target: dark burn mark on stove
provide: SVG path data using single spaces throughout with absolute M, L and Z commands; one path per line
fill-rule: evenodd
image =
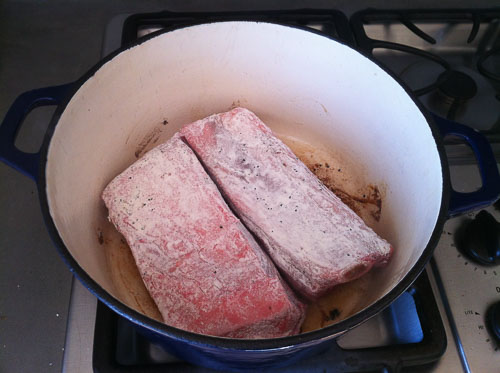
M 138 158 L 143 154 L 146 147 L 151 144 L 155 144 L 159 139 L 162 131 L 160 128 L 155 127 L 152 131 L 147 134 L 138 145 L 134 154 L 136 158 Z

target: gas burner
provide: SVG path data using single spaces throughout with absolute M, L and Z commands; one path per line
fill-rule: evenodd
M 416 89 L 423 84 L 428 84 L 430 80 L 440 81 L 436 90 L 421 96 L 420 100 L 427 109 L 439 115 L 482 131 L 487 131 L 492 129 L 500 119 L 500 106 L 496 97 L 497 92 L 488 78 L 474 70 L 463 66 L 455 66 L 449 71 L 445 70 L 439 65 L 431 61 L 421 60 L 409 66 L 400 73 L 400 78 L 412 89 Z M 426 77 L 426 80 L 421 77 Z
M 467 101 L 473 98 L 477 92 L 477 86 L 474 80 L 470 76 L 463 72 L 455 70 L 447 71 L 439 75 L 438 80 L 442 82 L 439 84 L 437 92 L 443 99 L 445 103 L 450 105 L 446 117 L 451 120 L 455 120 L 456 115 L 461 105 L 465 105 Z
M 372 56 L 406 83 L 408 87 L 429 111 L 481 131 L 492 146 L 495 156 L 500 160 L 500 73 L 499 66 L 500 50 L 498 42 L 500 26 L 500 7 L 491 9 L 445 9 L 409 10 L 405 9 L 391 10 L 369 9 L 355 13 L 350 20 L 357 44 L 361 51 Z M 466 145 L 452 141 L 447 148 L 448 156 L 452 163 L 476 163 L 473 154 Z
M 475 82 L 471 77 L 464 73 L 456 70 L 451 71 L 442 73 L 438 79 L 443 81 L 438 88 L 439 92 L 452 102 L 458 101 L 459 103 L 465 102 L 475 96 L 477 92 L 477 86 Z

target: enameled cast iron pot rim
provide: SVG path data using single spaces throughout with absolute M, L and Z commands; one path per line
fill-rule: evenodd
M 241 350 L 262 350 L 285 349 L 289 347 L 300 345 L 317 344 L 318 340 L 325 340 L 333 338 L 369 319 L 387 307 L 409 287 L 422 271 L 430 258 L 439 240 L 444 223 L 447 219 L 448 206 L 451 188 L 448 164 L 440 134 L 426 109 L 418 102 L 409 89 L 404 83 L 376 61 L 368 56 L 364 55 L 350 46 L 336 39 L 325 35 L 318 31 L 299 26 L 292 26 L 280 23 L 243 21 L 236 18 L 222 22 L 208 22 L 162 30 L 151 34 L 115 51 L 100 61 L 72 85 L 55 111 L 46 133 L 40 154 L 38 189 L 43 216 L 51 237 L 63 259 L 77 278 L 98 298 L 117 313 L 135 323 L 149 330 L 176 340 L 203 345 L 211 345 L 218 348 Z M 189 27 L 195 27 L 205 24 L 235 22 L 268 23 L 286 27 L 294 28 L 313 33 L 341 44 L 359 53 L 359 58 L 366 58 L 376 64 L 401 85 L 408 95 L 423 114 L 430 128 L 435 141 L 440 158 L 443 178 L 443 189 L 440 210 L 434 230 L 426 247 L 415 264 L 400 282 L 388 293 L 373 304 L 356 314 L 336 324 L 314 331 L 288 337 L 253 340 L 232 339 L 198 334 L 176 328 L 152 319 L 140 313 L 129 307 L 109 294 L 84 271 L 75 260 L 65 246 L 50 214 L 46 190 L 46 168 L 48 149 L 56 126 L 63 112 L 73 96 L 86 81 L 91 78 L 101 67 L 119 54 L 158 36 L 177 30 Z

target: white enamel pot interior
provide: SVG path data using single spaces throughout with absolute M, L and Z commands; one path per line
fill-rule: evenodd
M 336 336 L 378 312 L 405 290 L 422 270 L 443 223 L 448 175 L 444 170 L 440 147 L 425 116 L 403 87 L 375 63 L 345 45 L 315 33 L 281 25 L 250 22 L 225 22 L 192 26 L 154 36 L 105 60 L 80 81 L 81 85 L 56 114 L 49 139 L 42 185 L 45 189 L 49 228 L 68 263 L 86 286 L 115 310 L 160 335 L 241 349 L 283 347 Z M 394 255 L 389 265 L 378 272 L 371 286 L 365 308 L 351 318 L 322 330 L 297 337 L 263 341 L 259 344 L 196 335 L 171 328 L 144 316 L 127 306 L 114 285 L 99 233 L 99 228 L 108 223 L 106 210 L 100 197 L 102 190 L 114 177 L 135 161 L 138 154 L 171 137 L 182 125 L 215 113 L 225 111 L 236 104 L 254 111 L 274 131 L 333 149 L 361 167 L 368 180 L 386 186 L 381 220 L 372 227 L 394 246 Z

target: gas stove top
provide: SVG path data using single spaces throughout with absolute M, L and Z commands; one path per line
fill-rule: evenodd
M 428 110 L 440 116 L 474 128 L 486 136 L 493 148 L 497 159 L 500 159 L 500 76 L 498 66 L 500 66 L 500 9 L 470 10 L 445 9 L 443 10 L 369 10 L 358 12 L 351 17 L 351 24 L 355 37 L 357 49 L 379 61 L 390 71 L 402 80 L 424 105 Z M 475 163 L 474 158 L 467 146 L 454 139 L 447 139 L 449 160 L 453 163 Z
M 439 115 L 473 127 L 486 135 L 500 160 L 500 83 L 499 78 L 500 10 L 389 11 L 369 10 L 356 13 L 349 20 L 338 10 L 308 10 L 214 13 L 182 13 L 166 12 L 151 14 L 122 15 L 114 18 L 108 26 L 103 47 L 103 56 L 149 33 L 189 24 L 229 19 L 269 21 L 311 27 L 354 47 L 377 60 L 394 75 L 406 83 L 427 109 Z M 411 288 L 384 312 L 343 336 L 327 351 L 298 365 L 277 371 L 397 371 L 406 365 L 405 371 L 492 371 L 500 365 L 498 346 L 489 328 L 486 313 L 489 306 L 500 300 L 500 267 L 496 266 L 487 267 L 474 262 L 456 247 L 463 226 L 475 217 L 475 213 L 448 221 L 431 263 Z M 74 281 L 64 361 L 64 370 L 70 372 L 83 360 L 91 362 L 95 372 L 135 371 L 146 372 L 209 371 L 178 360 L 137 334 L 129 323 L 96 301 L 78 282 Z M 448 139 L 447 146 L 454 188 L 459 191 L 470 191 L 481 185 L 473 154 L 466 145 L 455 139 Z M 500 212 L 491 206 L 488 211 L 500 221 Z
M 446 348 L 446 333 L 426 274 L 424 273 L 414 284 L 387 309 L 360 327 L 340 338 L 321 354 L 302 361 L 292 367 L 268 370 L 274 372 L 321 371 L 363 371 L 367 369 L 380 369 L 387 367 L 396 371 L 400 365 L 417 364 L 429 369 L 434 361 L 441 357 Z M 97 309 L 93 356 L 94 369 L 99 372 L 119 372 L 124 368 L 144 372 L 206 372 L 210 370 L 188 364 L 171 355 L 139 334 L 131 323 L 119 316 L 100 302 Z

